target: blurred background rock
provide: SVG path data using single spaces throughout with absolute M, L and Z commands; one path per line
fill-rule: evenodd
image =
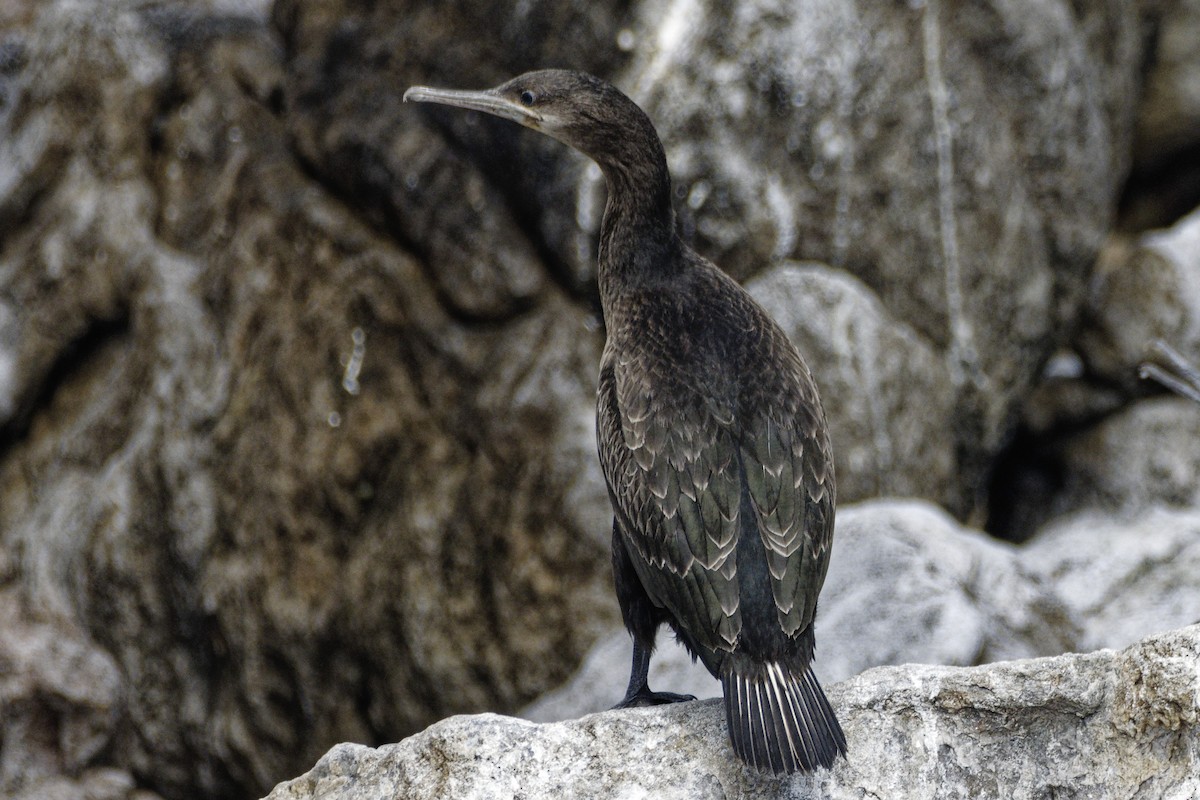
M 534 0 L 522 3 L 1 0 L 0 5 L 0 796 L 114 798 L 253 797 L 307 768 L 336 741 L 392 742 L 452 713 L 488 710 L 551 718 L 611 705 L 624 685 L 625 658 L 608 567 L 609 509 L 592 444 L 594 380 L 603 335 L 594 286 L 594 246 L 604 199 L 599 172 L 565 148 L 497 120 L 399 103 L 409 84 L 486 87 L 532 67 L 569 66 L 609 77 L 646 108 L 666 142 L 683 236 L 749 286 L 804 350 L 823 390 L 837 453 L 841 504 L 895 497 L 845 510 L 823 606 L 818 667 L 837 680 L 871 665 L 911 660 L 963 664 L 1124 644 L 1196 620 L 1200 408 L 1137 380 L 1136 366 L 1156 338 L 1200 358 L 1200 1 L 939 3 L 771 2 Z M 667 643 L 663 670 L 687 670 Z

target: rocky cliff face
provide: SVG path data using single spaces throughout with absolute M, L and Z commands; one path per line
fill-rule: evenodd
M 410 83 L 482 87 L 534 66 L 574 66 L 610 77 L 641 102 L 664 134 L 683 234 L 749 286 L 805 351 L 827 399 L 844 502 L 894 495 L 915 500 L 846 512 L 822 614 L 818 661 L 838 679 L 875 664 L 914 660 L 964 665 L 1134 643 L 1149 632 L 1192 622 L 1196 557 L 1196 407 L 1146 393 L 1134 370 L 1155 337 L 1200 357 L 1196 185 L 1199 59 L 1190 38 L 1196 2 L 813 4 L 800 16 L 789 3 L 414 3 L 53 0 L 0 7 L 0 796 L 251 797 L 308 768 L 335 742 L 395 742 L 453 713 L 516 711 L 621 646 L 608 572 L 609 511 L 592 444 L 594 375 L 602 338 L 592 267 L 603 189 L 587 162 L 502 122 L 399 103 Z M 716 715 L 703 706 L 602 722 L 696 731 L 691 758 L 717 758 Z M 973 693 L 935 707 L 938 740 L 953 752 L 969 719 L 996 719 Z M 1123 724 L 1135 741 L 1196 758 L 1187 723 L 1160 734 L 1157 712 Z M 916 670 L 870 684 L 878 707 L 927 709 L 905 693 L 944 673 Z M 611 703 L 625 678 L 591 672 L 595 694 L 569 688 L 559 718 Z M 866 715 L 859 736 L 884 738 L 891 759 L 934 740 L 889 737 Z M 1039 705 L 1005 694 L 1004 724 L 1034 726 Z M 1115 656 L 1079 657 L 1121 693 Z M 492 719 L 489 732 L 535 743 L 539 729 Z M 821 779 L 868 788 L 866 763 Z M 1183 635 L 1157 640 L 1186 660 L 1194 645 Z M 1109 694 L 1061 707 L 1111 709 Z M 988 758 L 1026 758 L 1002 747 Z

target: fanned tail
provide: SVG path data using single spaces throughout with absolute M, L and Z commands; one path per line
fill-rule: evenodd
M 740 673 L 729 668 L 721 677 L 729 731 L 734 751 L 743 761 L 761 770 L 777 774 L 814 771 L 817 766 L 830 768 L 839 754 L 846 755 L 846 741 L 840 725 L 810 666 L 796 674 L 780 663 L 770 662 Z

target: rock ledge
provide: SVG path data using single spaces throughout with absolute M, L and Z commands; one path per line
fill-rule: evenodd
M 345 800 L 520 797 L 717 798 L 760 796 L 799 798 L 926 797 L 931 798 L 1094 797 L 1117 798 L 1192 798 L 1200 794 L 1200 624 L 1146 639 L 1126 649 L 1005 662 L 970 668 L 912 665 L 872 669 L 830 688 L 829 695 L 844 724 L 852 757 L 819 775 L 776 779 L 756 775 L 734 759 L 727 743 L 719 700 L 621 712 L 603 712 L 568 722 L 541 724 L 490 714 L 450 717 L 397 744 L 374 749 L 347 743 L 332 748 L 308 774 L 275 787 L 268 800 Z

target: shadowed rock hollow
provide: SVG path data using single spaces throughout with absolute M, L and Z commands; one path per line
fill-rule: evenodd
M 597 173 L 552 141 L 479 116 L 400 105 L 410 83 L 483 87 L 535 66 L 572 66 L 612 78 L 645 107 L 665 138 L 683 235 L 751 288 L 807 353 L 828 405 L 844 502 L 896 494 L 942 505 L 963 521 L 989 517 L 1045 555 L 1044 567 L 919 503 L 876 530 L 846 529 L 875 576 L 864 586 L 832 576 L 825 615 L 888 631 L 887 581 L 908 572 L 933 630 L 956 631 L 940 650 L 918 635 L 893 648 L 867 634 L 817 652 L 842 677 L 884 659 L 969 663 L 1137 641 L 1134 619 L 1186 623 L 1187 603 L 1161 607 L 1149 585 L 1184 597 L 1192 582 L 1167 566 L 1193 560 L 1196 411 L 1184 402 L 1148 399 L 1131 375 L 1154 335 L 1196 356 L 1200 303 L 1193 289 L 1195 215 L 1178 221 L 1165 210 L 1191 196 L 1170 181 L 1200 144 L 1187 134 L 1196 56 L 1176 41 L 1197 14 L 1194 2 L 820 4 L 798 16 L 788 3 L 529 2 L 516 5 L 286 0 L 250 3 L 57 0 L 2 8 L 0 16 L 0 192 L 0 794 L 12 797 L 252 797 L 307 769 L 335 742 L 394 742 L 454 713 L 514 712 L 564 681 L 618 622 L 608 569 L 609 510 L 593 449 L 593 395 L 602 332 L 594 305 L 594 239 L 603 202 Z M 665 712 L 670 724 L 717 726 L 704 706 Z M 1109 234 L 1129 165 L 1136 170 L 1120 236 Z M 1098 585 L 1123 594 L 1116 617 L 1094 594 Z M 1110 563 L 1137 536 L 1136 571 Z M 914 744 L 875 732 L 891 759 Z M 1171 522 L 1142 537 L 1138 515 Z M 1016 610 L 997 601 L 1010 588 L 1023 598 Z

